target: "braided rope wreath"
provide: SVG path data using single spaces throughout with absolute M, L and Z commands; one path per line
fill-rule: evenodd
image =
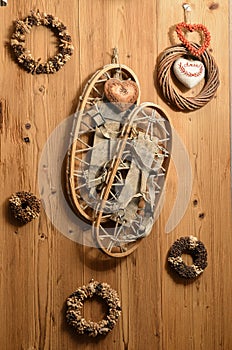
M 87 335 L 91 337 L 95 337 L 99 335 L 105 335 L 113 329 L 121 313 L 121 309 L 120 302 L 117 292 L 110 287 L 107 283 L 101 283 L 92 280 L 88 285 L 80 287 L 73 293 L 68 297 L 67 302 L 67 308 L 66 317 L 68 324 L 72 326 L 78 334 L 84 335 L 83 334 Z M 107 304 L 108 308 L 108 313 L 105 319 L 98 322 L 88 321 L 85 320 L 81 312 L 82 310 L 84 301 L 88 298 L 92 298 L 94 295 L 99 296 Z
M 174 271 L 178 273 L 180 277 L 187 279 L 192 279 L 198 277 L 203 271 L 207 265 L 207 252 L 205 247 L 203 243 L 193 236 L 182 237 L 176 241 L 174 243 L 170 249 L 168 256 L 168 260 L 170 267 L 174 269 Z M 193 259 L 193 265 L 186 265 L 183 260 L 181 256 L 183 253 L 187 253 L 191 255 Z
M 174 63 L 178 58 L 188 56 L 189 58 L 189 52 L 187 48 L 183 45 L 176 45 L 171 47 L 170 47 L 163 52 L 158 64 L 158 82 L 163 95 L 169 104 L 173 105 L 180 110 L 194 110 L 202 107 L 212 99 L 219 85 L 219 75 L 218 68 L 212 55 L 206 50 L 197 58 L 204 64 L 206 72 L 205 79 L 205 83 L 202 89 L 198 95 L 194 97 L 185 97 L 177 92 L 172 83 L 172 67 Z M 200 50 L 200 45 L 191 42 L 191 46 L 196 50 Z
M 67 31 L 65 26 L 58 18 L 46 13 L 34 12 L 32 11 L 30 15 L 23 20 L 16 20 L 16 27 L 11 39 L 11 46 L 16 57 L 17 61 L 28 73 L 37 74 L 52 74 L 60 70 L 64 65 L 70 58 L 73 52 L 74 48 L 72 44 L 71 37 Z M 58 53 L 54 56 L 48 59 L 48 61 L 40 64 L 40 59 L 35 60 L 29 50 L 25 46 L 25 35 L 30 33 L 31 28 L 34 26 L 39 26 L 42 25 L 51 29 L 57 38 L 59 43 L 58 48 Z
M 38 217 L 40 212 L 40 201 L 36 196 L 29 192 L 23 191 L 19 192 L 17 192 L 11 195 L 9 199 L 9 207 L 15 219 L 17 219 L 20 223 L 25 224 Z

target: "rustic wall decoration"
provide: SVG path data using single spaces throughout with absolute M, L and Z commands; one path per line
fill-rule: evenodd
M 25 224 L 31 221 L 39 216 L 40 210 L 40 200 L 34 195 L 30 192 L 22 191 L 12 194 L 9 200 L 9 207 L 15 219 L 19 221 L 20 223 Z
M 163 51 L 158 63 L 158 83 L 163 96 L 169 104 L 180 110 L 187 110 L 191 111 L 202 107 L 213 98 L 219 85 L 219 75 L 218 68 L 212 55 L 205 49 L 209 48 L 211 35 L 207 28 L 202 24 L 194 24 L 183 22 L 176 24 L 176 32 L 179 39 L 182 43 L 182 45 L 176 45 Z M 172 75 L 174 73 L 177 79 L 185 86 L 190 89 L 194 87 L 205 77 L 205 82 L 201 91 L 196 96 L 188 95 L 190 96 L 185 96 L 178 91 L 177 88 L 173 82 Z M 189 41 L 186 36 L 188 32 L 199 32 L 201 39 L 201 45 Z M 191 7 L 185 3 L 183 6 L 187 13 L 191 13 Z
M 69 325 L 73 327 L 77 334 L 90 336 L 91 337 L 96 337 L 100 335 L 107 335 L 115 326 L 121 313 L 121 306 L 119 297 L 117 292 L 113 289 L 105 282 L 101 283 L 97 281 L 91 280 L 91 282 L 87 285 L 80 287 L 74 292 L 69 296 L 66 302 L 67 306 L 66 318 Z M 101 300 L 107 304 L 108 308 L 108 312 L 106 317 L 102 320 L 98 322 L 90 321 L 83 318 L 82 310 L 84 302 L 89 298 L 93 298 L 95 296 L 101 298 Z
M 148 236 L 152 228 L 155 213 L 164 185 L 164 181 L 167 173 L 170 157 L 172 138 L 171 126 L 164 110 L 153 103 L 144 103 L 136 107 L 139 103 L 140 95 L 139 81 L 135 74 L 130 68 L 115 61 L 114 55 L 111 63 L 105 66 L 94 74 L 84 89 L 74 119 L 71 144 L 67 165 L 67 189 L 70 200 L 77 213 L 89 221 L 93 226 L 93 232 L 96 236 L 97 244 L 105 253 L 113 257 L 125 257 L 135 250 L 142 238 Z
M 2 109 L 0 116 L 0 227 L 0 296 L 0 350 L 101 350 L 105 349 L 116 350 L 169 350 L 230 349 L 232 342 L 231 322 L 232 316 L 231 282 L 232 278 L 230 172 L 229 59 L 228 1 L 191 0 L 192 23 L 203 23 L 211 31 L 211 43 L 208 50 L 214 58 L 220 72 L 220 84 L 213 99 L 203 107 L 189 113 L 173 110 L 157 92 L 157 75 L 156 58 L 171 44 L 167 33 L 171 25 L 182 21 L 182 1 L 134 0 L 69 0 L 68 5 L 66 1 L 42 0 L 38 2 L 40 10 L 57 16 L 68 26 L 75 49 L 71 60 L 56 74 L 27 75 L 11 58 L 8 44 L 13 30 L 13 20 L 25 17 L 36 4 L 30 0 L 8 1 L 8 5 L 0 9 L 0 78 Z M 187 211 L 178 224 L 168 235 L 164 230 L 175 201 L 179 178 L 171 159 L 166 185 L 163 209 L 150 234 L 132 254 L 122 259 L 114 259 L 87 245 L 84 229 L 80 228 L 81 244 L 72 241 L 72 227 L 67 226 L 67 238 L 53 225 L 42 207 L 39 218 L 26 225 L 21 226 L 11 222 L 8 215 L 8 198 L 19 189 L 29 189 L 39 198 L 38 179 L 38 166 L 43 149 L 49 136 L 58 125 L 75 112 L 79 97 L 91 74 L 110 62 L 111 50 L 115 45 L 119 48 L 121 62 L 131 68 L 139 78 L 142 93 L 140 103 L 151 100 L 166 110 L 176 131 L 186 146 L 193 174 L 193 184 Z M 66 311 L 65 301 L 70 294 L 93 277 L 98 281 L 105 281 L 119 293 L 122 311 L 115 328 L 104 337 L 93 338 L 76 335 L 67 324 L 65 317 Z M 181 281 L 167 272 L 167 254 L 173 242 L 183 235 L 192 235 L 203 241 L 208 253 L 208 266 L 196 281 Z M 45 61 L 55 53 L 51 51 L 55 44 L 51 32 L 42 27 L 32 29 L 28 39 L 27 46 L 35 57 L 40 57 Z M 97 322 L 105 317 L 104 311 L 96 300 L 86 300 L 83 307 L 83 318 Z M 47 205 L 54 208 L 53 216 L 62 217 L 62 211 L 55 201 L 57 190 L 50 178 L 46 183 L 50 191 Z M 50 152 L 42 169 L 45 179 L 49 169 Z M 179 43 L 174 30 L 171 45 Z M 192 93 L 197 93 L 201 83 L 192 89 Z M 63 172 L 63 193 L 65 193 L 65 176 Z M 178 165 L 184 174 L 185 163 Z M 187 189 L 186 182 L 182 179 L 182 186 Z M 70 130 L 65 128 L 64 134 L 69 134 Z M 25 142 L 23 137 L 28 137 L 30 142 Z
M 17 20 L 14 32 L 11 39 L 11 46 L 15 55 L 17 61 L 28 73 L 35 74 L 52 74 L 60 70 L 64 65 L 70 58 L 73 52 L 74 48 L 72 44 L 71 37 L 67 31 L 67 27 L 56 17 L 52 15 L 44 13 L 40 13 L 39 10 L 36 12 L 32 11 L 30 15 L 23 20 Z M 35 59 L 30 52 L 26 47 L 25 43 L 26 37 L 30 32 L 33 26 L 41 26 L 41 25 L 46 27 L 52 30 L 56 36 L 58 40 L 58 53 L 54 56 L 48 59 L 48 61 L 41 63 L 41 58 Z
M 158 81 L 163 95 L 168 102 L 173 106 L 181 110 L 187 110 L 191 111 L 202 107 L 213 98 L 219 85 L 219 77 L 218 68 L 212 55 L 206 51 L 201 55 L 201 61 L 192 60 L 187 60 L 183 57 L 189 57 L 189 51 L 182 45 L 176 45 L 165 50 L 160 59 L 158 69 Z M 183 84 L 189 88 L 193 87 L 205 77 L 205 85 L 197 96 L 186 97 L 177 91 L 173 84 L 171 75 L 172 73 L 172 68 L 176 76 Z M 200 45 L 193 43 L 191 45 L 196 51 L 200 50 Z M 199 69 L 203 66 L 206 71 L 206 75 L 201 73 Z M 191 72 L 191 66 L 197 66 L 197 71 Z M 181 66 L 180 60 L 184 60 L 185 67 Z M 195 80 L 200 76 L 200 80 Z
M 169 264 L 174 271 L 179 274 L 180 277 L 187 279 L 193 279 L 199 276 L 203 272 L 207 265 L 207 251 L 203 243 L 193 236 L 182 237 L 173 243 L 168 254 L 168 260 Z M 186 265 L 181 255 L 185 253 L 192 255 L 193 263 L 190 265 Z

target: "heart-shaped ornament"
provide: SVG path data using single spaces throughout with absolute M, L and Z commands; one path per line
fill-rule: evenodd
M 126 110 L 137 101 L 139 94 L 139 88 L 137 84 L 133 81 L 131 80 L 120 80 L 116 78 L 112 78 L 108 80 L 107 80 L 104 86 L 104 93 L 107 99 L 111 102 L 122 111 Z
M 183 58 L 178 58 L 175 62 L 173 66 L 173 71 L 177 79 L 185 86 L 190 89 L 196 86 L 205 76 L 205 69 L 204 65 L 201 61 L 195 60 L 191 60 Z
M 204 53 L 204 52 L 209 45 L 210 44 L 210 40 L 211 38 L 210 33 L 206 27 L 202 24 L 188 24 L 184 22 L 183 22 L 176 25 L 176 32 L 178 36 L 181 41 L 192 55 L 197 56 L 199 56 Z M 203 34 L 203 41 L 202 46 L 200 46 L 197 50 L 186 38 L 183 30 L 191 32 L 195 32 L 193 31 L 199 32 Z

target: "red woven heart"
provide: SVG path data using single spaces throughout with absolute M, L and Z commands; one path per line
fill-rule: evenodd
M 178 37 L 190 53 L 195 56 L 199 56 L 203 54 L 207 47 L 209 46 L 211 37 L 210 33 L 206 27 L 204 25 L 200 24 L 188 24 L 184 22 L 183 22 L 176 25 L 176 32 L 178 36 Z M 183 29 L 186 29 L 191 32 L 197 31 L 203 33 L 204 39 L 202 46 L 201 45 L 199 49 L 195 49 L 191 44 L 186 38 L 184 35 Z

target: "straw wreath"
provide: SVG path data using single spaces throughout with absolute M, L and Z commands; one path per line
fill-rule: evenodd
M 176 45 L 171 47 L 170 47 L 163 52 L 160 59 L 158 63 L 158 83 L 164 98 L 168 101 L 169 104 L 175 107 L 180 110 L 190 110 L 190 111 L 201 108 L 211 100 L 214 96 L 217 89 L 219 85 L 219 75 L 218 68 L 212 55 L 206 50 L 202 54 L 198 59 L 204 64 L 206 72 L 205 77 L 205 83 L 202 89 L 199 94 L 194 97 L 186 97 L 179 93 L 175 88 L 172 79 L 172 67 L 175 61 L 179 58 L 185 56 L 189 57 L 189 52 L 187 48 L 183 45 Z M 197 50 L 201 47 L 195 43 L 191 43 L 192 47 Z

